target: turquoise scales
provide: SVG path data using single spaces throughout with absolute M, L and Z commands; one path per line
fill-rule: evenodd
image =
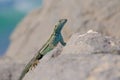
M 22 80 L 26 73 L 31 69 L 33 68 L 31 67 L 35 67 L 38 63 L 41 58 L 50 51 L 54 49 L 59 42 L 64 46 L 67 44 L 65 43 L 61 34 L 61 31 L 67 21 L 67 19 L 60 19 L 59 21 L 55 26 L 54 30 L 52 34 L 48 40 L 43 46 L 31 60 L 26 66 L 22 73 L 21 74 L 20 78 L 18 79 L 21 80 Z

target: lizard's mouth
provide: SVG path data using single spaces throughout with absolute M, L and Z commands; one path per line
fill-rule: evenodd
M 67 19 L 63 19 L 65 20 L 66 23 L 67 21 Z
M 58 21 L 62 24 L 65 24 L 67 21 L 67 19 L 61 19 Z
M 67 19 L 60 19 L 59 21 L 59 25 L 62 30 L 63 27 L 67 21 Z

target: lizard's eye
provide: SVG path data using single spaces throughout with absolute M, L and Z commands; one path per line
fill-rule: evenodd
M 55 25 L 55 29 L 57 26 L 58 25 Z
M 60 20 L 59 22 L 61 22 Z

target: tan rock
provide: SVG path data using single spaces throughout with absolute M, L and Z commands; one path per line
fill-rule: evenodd
M 96 32 L 90 32 L 82 35 L 78 34 L 78 33 L 73 35 L 71 39 L 68 42 L 68 43 L 61 53 L 58 57 L 50 58 L 50 54 L 51 56 L 53 53 L 45 55 L 38 65 L 35 69 L 31 71 L 27 74 L 26 75 L 23 80 L 118 80 L 120 79 L 119 64 L 118 66 L 120 59 L 120 55 L 117 55 L 120 53 L 114 54 L 115 53 L 110 50 L 116 49 L 113 51 L 117 50 L 120 51 L 114 46 L 118 46 L 120 45 L 116 44 L 113 46 L 108 42 L 113 40 L 109 37 L 108 39 L 108 36 L 104 36 Z M 87 47 L 82 47 L 83 45 L 81 44 L 85 44 L 86 46 Z M 96 51 L 100 51 L 96 53 Z
M 11 37 L 11 43 L 5 56 L 9 57 L 14 62 L 12 62 L 8 60 L 0 60 L 1 69 L 0 74 L 4 73 L 5 70 L 5 76 L 0 77 L 0 79 L 4 80 L 9 79 L 9 76 L 14 75 L 16 74 L 11 72 L 15 71 L 18 76 L 19 73 L 16 68 L 18 68 L 19 64 L 21 65 L 21 69 L 24 65 L 23 65 L 17 62 L 23 62 L 21 63 L 26 64 L 42 46 L 47 40 L 52 32 L 55 24 L 59 19 L 63 18 L 67 18 L 68 22 L 65 26 L 62 33 L 64 38 L 68 44 L 67 45 L 64 49 L 62 53 L 62 55 L 44 63 L 39 64 L 32 74 L 28 73 L 26 79 L 27 80 L 33 79 L 36 80 L 42 79 L 43 80 L 97 80 L 120 80 L 119 64 L 120 58 L 119 56 L 114 54 L 115 53 L 119 53 L 119 46 L 115 44 L 120 44 L 118 40 L 118 42 L 114 42 L 111 38 L 109 39 L 107 37 L 108 43 L 104 42 L 104 38 L 103 34 L 108 35 L 115 38 L 120 38 L 120 31 L 119 33 L 120 27 L 119 28 L 120 23 L 120 0 L 44 0 L 43 7 L 30 13 L 18 26 L 13 33 Z M 96 42 L 95 44 L 93 40 L 86 38 L 87 40 L 80 38 L 81 36 L 78 37 L 78 35 L 85 33 L 90 29 L 92 29 L 98 32 L 102 33 L 102 35 L 100 34 L 95 37 L 95 40 L 97 40 L 98 44 Z M 79 34 L 72 36 L 71 41 L 67 42 L 73 33 L 77 33 L 75 32 L 79 32 Z M 101 54 L 90 54 L 92 53 L 96 53 L 95 49 L 96 51 Z M 17 76 L 16 77 L 12 78 L 13 80 L 17 80 Z M 15 67 L 11 67 L 16 65 L 13 64 L 15 63 L 18 65 Z M 104 49 L 103 45 L 107 45 L 106 49 L 105 47 Z M 7 69 L 3 67 L 8 66 Z M 10 75 L 9 74 L 9 70 L 11 70 Z M 110 39 L 110 44 L 108 44 Z M 108 54 L 104 54 L 102 53 L 107 53 Z M 10 63 L 10 67 L 9 65 L 8 63 Z M 9 61 L 6 63 L 4 62 Z M 30 77 L 29 79 L 27 78 Z

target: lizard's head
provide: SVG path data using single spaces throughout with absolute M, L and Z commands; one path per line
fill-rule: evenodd
M 55 33 L 57 33 L 61 32 L 62 29 L 67 21 L 67 19 L 60 19 L 59 21 L 55 26 Z

